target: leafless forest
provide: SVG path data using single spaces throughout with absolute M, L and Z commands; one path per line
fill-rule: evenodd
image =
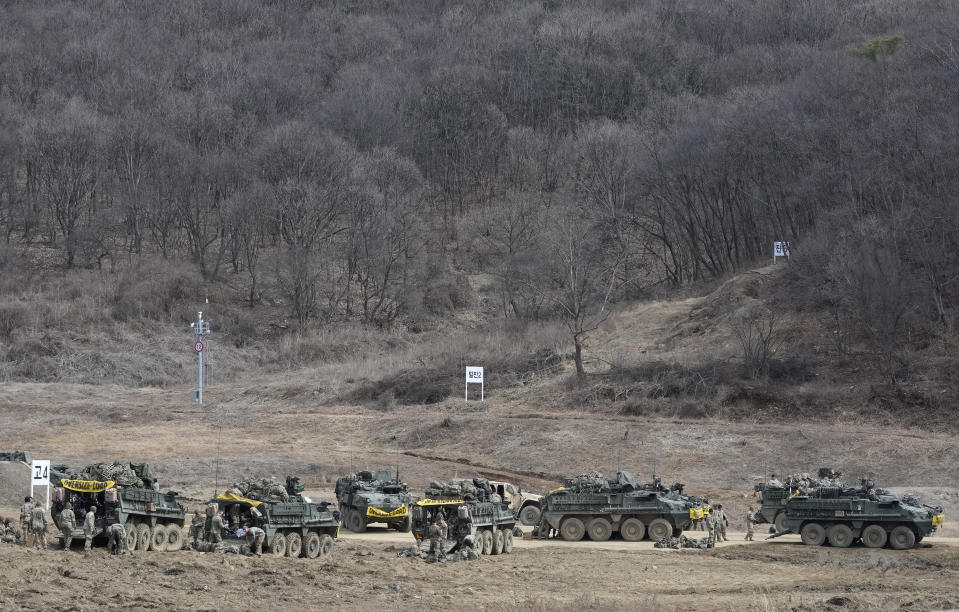
M 494 281 L 484 321 L 518 333 L 544 322 L 561 324 L 577 373 L 585 373 L 582 351 L 590 334 L 617 306 L 639 299 L 668 296 L 769 261 L 773 240 L 791 241 L 793 257 L 777 298 L 795 312 L 817 312 L 832 322 L 834 356 L 856 352 L 892 387 L 919 376 L 909 355 L 953 339 L 959 285 L 959 12 L 952 0 L 721 0 L 253 1 L 88 2 L 6 2 L 0 24 L 0 272 L 0 380 L 88 380 L 65 369 L 78 334 L 103 345 L 113 324 L 166 338 L 158 325 L 181 326 L 204 299 L 214 297 L 236 348 L 337 325 L 384 334 L 436 329 L 478 304 L 468 278 L 479 274 Z M 767 376 L 776 320 L 759 310 L 736 324 L 749 377 Z M 110 367 L 107 379 L 150 383 L 150 378 Z

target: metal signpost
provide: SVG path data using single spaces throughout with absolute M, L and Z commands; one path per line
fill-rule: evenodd
M 477 383 L 481 385 L 481 401 L 485 401 L 484 371 L 483 367 L 466 367 L 465 396 L 466 401 L 468 401 L 468 385 L 471 383 Z
M 209 322 L 204 320 L 202 316 L 203 312 L 198 312 L 198 316 L 197 321 L 191 324 L 195 337 L 193 348 L 197 355 L 198 361 L 198 385 L 193 397 L 194 401 L 199 404 L 203 404 L 203 392 L 204 370 L 203 368 L 204 338 L 210 334 Z
M 49 479 L 50 471 L 50 460 L 33 460 L 31 467 L 31 483 L 30 496 L 34 498 L 34 491 L 35 487 L 46 486 L 46 510 L 50 509 L 50 483 Z

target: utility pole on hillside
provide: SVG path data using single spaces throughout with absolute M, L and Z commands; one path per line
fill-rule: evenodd
M 210 322 L 203 320 L 203 312 L 198 312 L 197 321 L 190 324 L 194 334 L 194 343 L 193 348 L 197 355 L 198 363 L 198 385 L 193 397 L 195 402 L 202 405 L 203 401 L 203 385 L 204 377 L 203 354 L 205 349 L 204 340 L 210 333 Z

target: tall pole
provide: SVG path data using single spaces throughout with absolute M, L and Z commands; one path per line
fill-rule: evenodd
M 204 342 L 205 338 L 210 335 L 210 326 L 209 321 L 203 320 L 203 312 L 197 312 L 197 321 L 190 324 L 195 336 L 194 341 L 194 349 L 198 357 L 197 364 L 198 362 L 198 380 L 197 389 L 194 395 L 194 401 L 202 406 L 203 400 L 203 383 L 204 379 L 203 354 L 206 349 Z

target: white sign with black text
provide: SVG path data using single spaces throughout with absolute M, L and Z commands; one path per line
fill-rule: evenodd
M 475 367 L 469 366 L 466 367 L 465 396 L 466 401 L 468 401 L 468 391 L 470 382 L 471 383 L 481 384 L 481 401 L 485 401 L 484 367 Z
M 45 486 L 47 490 L 46 495 L 46 509 L 49 510 L 50 500 L 49 489 L 50 483 L 49 479 L 50 473 L 50 460 L 33 460 L 31 466 L 31 489 L 30 494 L 33 498 L 35 487 Z
M 775 241 L 774 244 L 774 264 L 777 258 L 782 257 L 789 259 L 789 242 L 783 241 Z

